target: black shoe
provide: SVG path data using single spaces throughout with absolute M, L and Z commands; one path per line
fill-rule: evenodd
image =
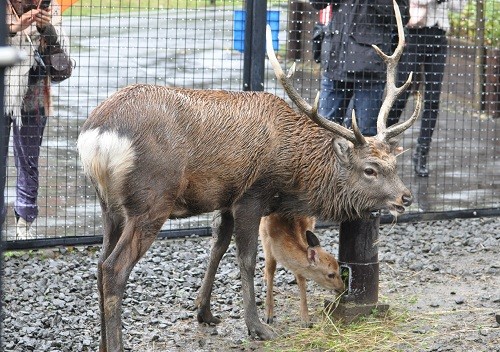
M 419 144 L 418 144 L 414 153 L 413 156 L 414 167 L 416 175 L 420 177 L 427 177 L 429 176 L 429 172 L 427 166 L 427 158 L 429 150 L 429 145 Z

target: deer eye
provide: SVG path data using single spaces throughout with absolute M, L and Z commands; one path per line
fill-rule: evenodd
M 376 176 L 377 174 L 377 172 L 372 168 L 368 167 L 364 169 L 364 173 L 368 176 Z
M 330 273 L 332 274 L 328 274 L 328 278 L 334 279 L 333 278 L 335 277 L 335 273 Z

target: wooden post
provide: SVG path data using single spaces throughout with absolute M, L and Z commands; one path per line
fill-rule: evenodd
M 369 315 L 375 310 L 379 312 L 388 310 L 388 305 L 378 303 L 378 290 L 379 272 L 378 249 L 377 245 L 380 222 L 379 214 L 373 219 L 344 222 L 340 224 L 339 239 L 339 263 L 341 267 L 341 273 L 346 284 L 347 293 L 342 297 L 338 306 L 334 309 L 331 301 L 325 301 L 325 306 L 335 318 L 339 319 L 346 322 L 351 322 L 360 317 Z

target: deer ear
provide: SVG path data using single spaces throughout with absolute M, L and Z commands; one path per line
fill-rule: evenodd
M 306 238 L 308 245 L 308 246 L 313 247 L 320 246 L 320 244 L 319 240 L 316 235 L 312 232 L 310 231 L 306 231 Z
M 399 154 L 403 151 L 403 147 L 399 146 L 399 140 L 395 139 L 390 139 L 388 142 L 391 152 L 395 154 Z
M 343 138 L 336 138 L 333 142 L 333 148 L 335 153 L 341 162 L 346 163 L 349 161 L 349 156 L 351 148 L 352 150 L 353 145 L 351 142 Z
M 320 245 L 318 238 L 310 231 L 306 231 L 306 237 L 308 245 L 307 252 L 308 261 L 310 265 L 315 266 L 318 262 L 319 259 L 317 255 L 317 249 Z
M 307 250 L 307 257 L 308 261 L 311 266 L 316 266 L 318 262 L 318 258 L 316 249 L 314 248 L 316 247 L 308 247 Z

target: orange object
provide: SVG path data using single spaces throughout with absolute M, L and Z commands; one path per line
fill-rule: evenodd
M 61 7 L 61 12 L 63 12 L 73 5 L 73 4 L 77 2 L 79 0 L 57 0 Z

